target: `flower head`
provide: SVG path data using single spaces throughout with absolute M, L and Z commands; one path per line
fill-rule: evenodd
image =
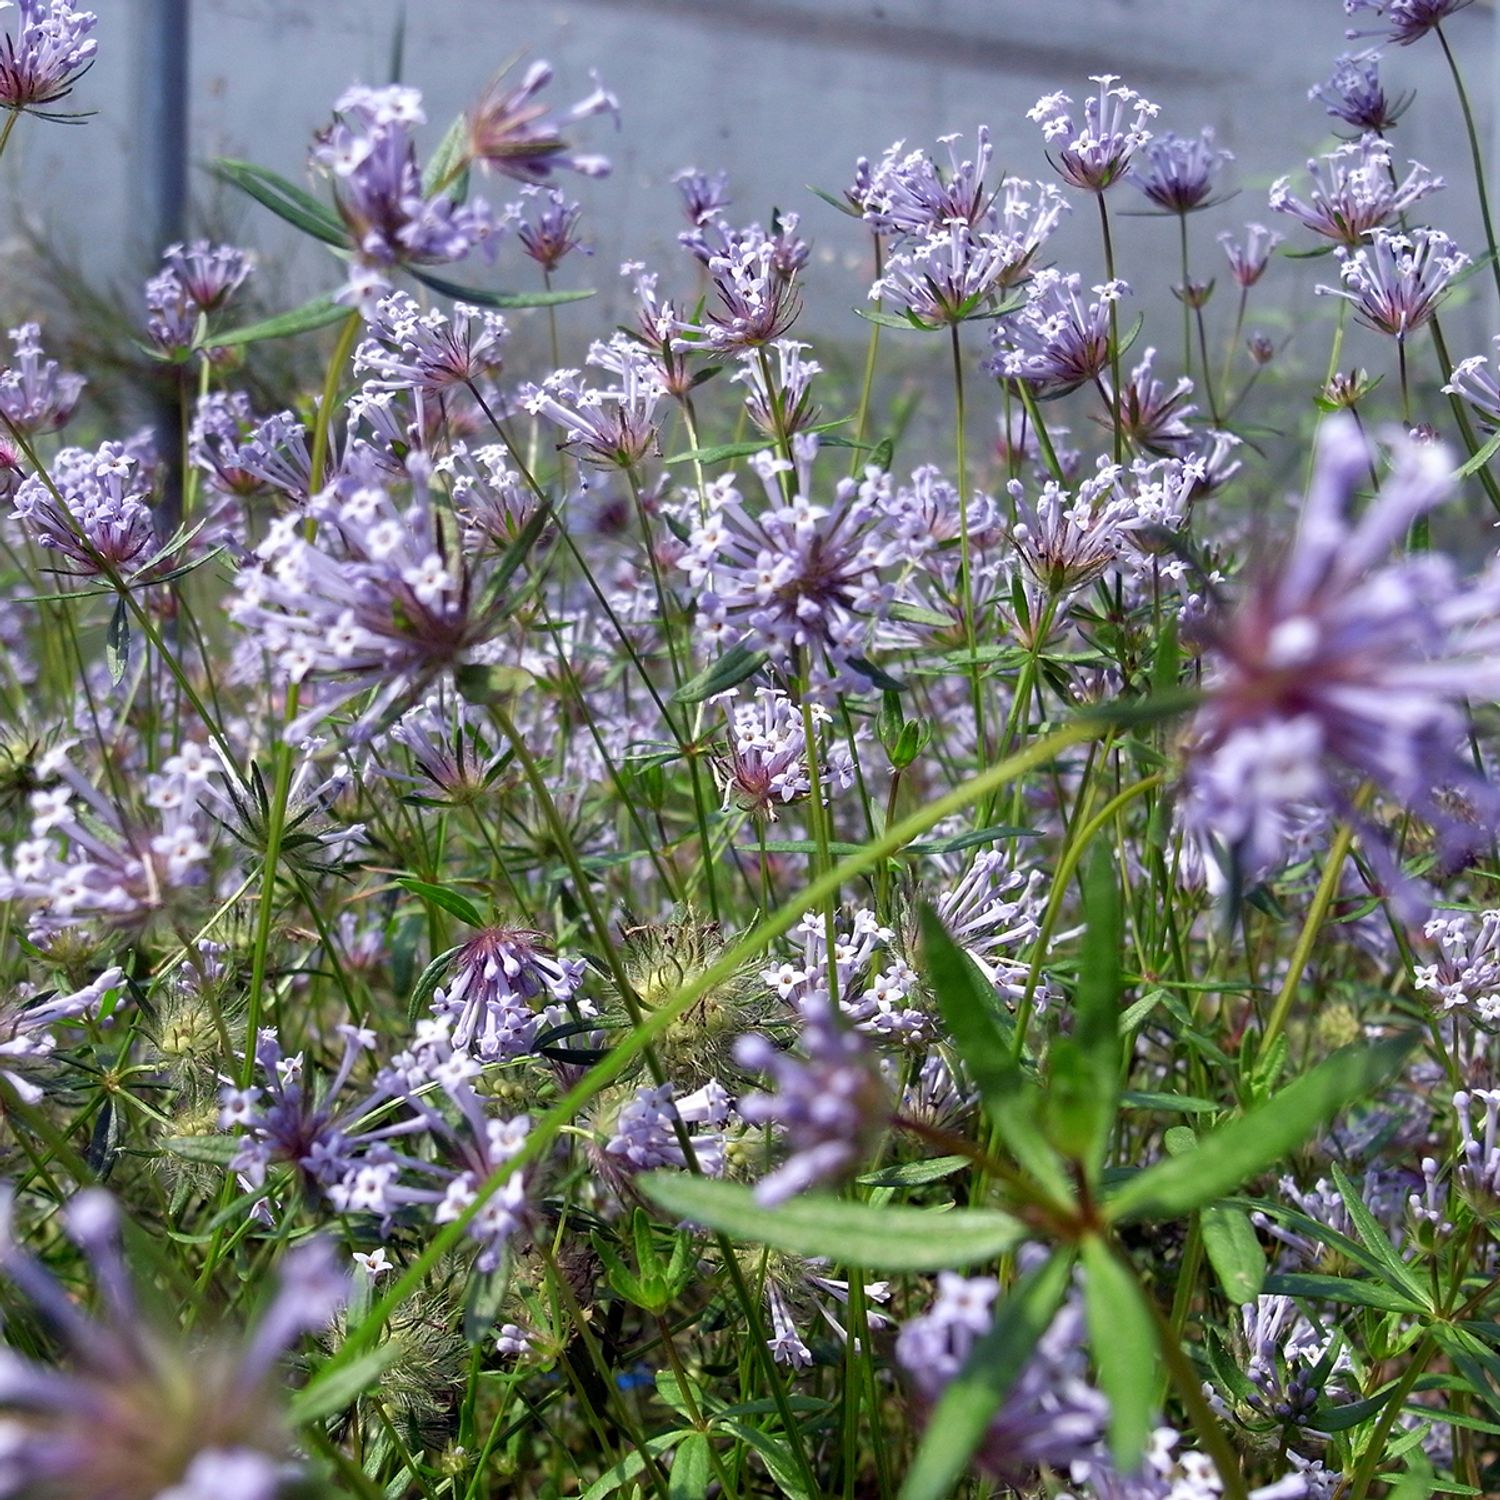
M 15 356 L 0 374 L 0 412 L 9 424 L 23 434 L 32 435 L 54 432 L 62 428 L 72 416 L 86 382 L 84 376 L 64 372 L 55 360 L 43 358 L 38 324 L 27 323 L 9 331 Z
M 526 183 L 547 184 L 558 171 L 569 170 L 590 177 L 607 176 L 611 166 L 604 156 L 575 152 L 565 139 L 563 131 L 580 120 L 604 113 L 619 121 L 619 101 L 600 85 L 597 75 L 592 75 L 595 88 L 561 114 L 551 114 L 537 96 L 554 78 L 551 65 L 540 60 L 529 67 L 518 85 L 507 86 L 503 74 L 492 81 L 467 117 L 467 154 L 487 169 Z
M 150 478 L 122 443 L 108 441 L 95 452 L 77 448 L 62 449 L 53 460 L 50 485 L 40 474 L 23 480 L 16 494 L 14 512 L 44 549 L 55 553 L 72 565 L 67 570 L 82 576 L 98 576 L 109 570 L 128 573 L 150 559 L 158 546 L 150 502 Z
M 655 414 L 664 391 L 655 366 L 638 342 L 624 334 L 615 334 L 608 343 L 595 343 L 588 353 L 587 364 L 615 375 L 618 383 L 602 387 L 584 386 L 576 369 L 557 370 L 540 384 L 522 387 L 521 396 L 525 409 L 561 428 L 565 436 L 561 444 L 596 466 L 632 469 L 657 448 L 658 425 Z
M 1488 428 L 1500 427 L 1500 384 L 1490 370 L 1489 361 L 1483 356 L 1470 356 L 1454 367 L 1450 383 L 1442 387 L 1445 393 L 1460 396 L 1472 406 L 1479 415 L 1484 426 Z M 1494 341 L 1500 347 L 1500 335 Z
M 701 228 L 717 218 L 730 204 L 728 172 L 722 171 L 710 174 L 694 169 L 685 169 L 675 174 L 672 179 L 689 222 L 695 228 Z
M 1124 173 L 1135 153 L 1152 138 L 1144 123 L 1159 113 L 1159 107 L 1118 82 L 1116 75 L 1098 75 L 1090 78 L 1099 88 L 1084 103 L 1082 125 L 1076 125 L 1067 108 L 1073 101 L 1062 93 L 1045 96 L 1026 114 L 1041 125 L 1046 142 L 1057 152 L 1054 165 L 1067 182 L 1085 192 L 1103 192 Z
M 98 21 L 94 13 L 75 9 L 69 0 L 17 0 L 17 28 L 0 39 L 0 109 L 31 110 L 45 115 L 44 107 L 68 95 L 78 78 L 91 66 L 99 46 L 91 34 Z
M 497 373 L 503 362 L 502 346 L 509 333 L 504 319 L 498 313 L 455 302 L 451 317 L 435 307 L 424 311 L 407 293 L 397 291 L 381 299 L 372 318 L 368 319 L 368 337 L 355 349 L 355 372 L 369 377 L 370 391 L 414 391 L 435 396 Z
M 1257 283 L 1264 274 L 1272 254 L 1285 237 L 1278 232 L 1268 231 L 1264 225 L 1253 223 L 1245 225 L 1246 235 L 1243 244 L 1235 240 L 1230 232 L 1219 233 L 1218 240 L 1226 254 L 1234 280 L 1244 290 Z
M 1017 314 L 998 323 L 992 336 L 996 352 L 985 367 L 1000 379 L 1026 380 L 1040 396 L 1060 395 L 1098 377 L 1110 364 L 1110 306 L 1130 289 L 1119 279 L 1094 288 L 1095 300 L 1083 301 L 1081 277 L 1047 268 L 1037 272 L 1031 284 L 1029 301 Z
M 1291 193 L 1290 177 L 1279 178 L 1272 185 L 1269 198 L 1271 209 L 1292 215 L 1312 231 L 1352 249 L 1358 248 L 1372 230 L 1387 225 L 1412 206 L 1445 184 L 1415 161 L 1404 180 L 1394 173 L 1389 145 L 1371 132 L 1307 163 L 1313 186 L 1306 200 Z
M 946 169 L 921 150 L 905 152 L 904 142 L 896 142 L 866 174 L 857 194 L 863 217 L 881 234 L 924 238 L 959 223 L 971 229 L 986 227 L 991 219 L 994 192 L 985 182 L 994 155 L 989 130 L 982 125 L 977 131 L 974 157 L 963 156 L 957 144 L 964 138 L 956 134 L 940 138 L 949 156 Z
M 1337 60 L 1333 71 L 1327 80 L 1309 90 L 1309 98 L 1323 103 L 1328 114 L 1362 131 L 1383 133 L 1394 125 L 1411 101 L 1411 93 L 1393 100 L 1386 93 L 1379 75 L 1380 53 L 1371 50 L 1357 54 L 1342 54 Z
M 806 249 L 783 232 L 769 235 L 758 225 L 732 230 L 713 221 L 713 239 L 703 230 L 687 238 L 688 246 L 707 268 L 715 299 L 706 306 L 702 324 L 680 323 L 679 328 L 693 338 L 676 340 L 677 347 L 692 349 L 701 344 L 716 354 L 757 347 L 777 339 L 790 328 L 802 309 L 795 280 Z
M 580 204 L 567 198 L 560 189 L 542 189 L 529 185 L 522 190 L 527 205 L 540 205 L 531 213 L 523 212 L 516 231 L 517 237 L 525 253 L 548 273 L 554 271 L 571 251 L 579 248 L 585 256 L 592 254 L 590 247 L 584 245 L 577 233 L 582 211 Z
M 66 1366 L 45 1366 L 10 1348 L 3 1357 L 5 1463 L 0 1472 L 0 1496 L 48 1496 L 60 1500 L 197 1500 L 271 1500 L 288 1493 L 290 1439 L 278 1408 L 276 1361 L 301 1335 L 324 1327 L 348 1292 L 346 1279 L 334 1270 L 334 1252 L 325 1242 L 311 1242 L 285 1254 L 280 1265 L 280 1291 L 243 1342 L 220 1338 L 191 1348 L 148 1322 L 138 1308 L 121 1246 L 118 1211 L 103 1189 L 85 1189 L 67 1205 L 67 1230 L 91 1263 L 103 1295 L 101 1312 L 91 1317 L 14 1238 L 11 1195 L 0 1210 L 0 1267 L 65 1343 L 69 1358 Z
M 1206 205 L 1214 186 L 1214 177 L 1220 166 L 1233 159 L 1232 153 L 1215 147 L 1213 129 L 1205 128 L 1198 137 L 1180 137 L 1171 132 L 1150 139 L 1141 149 L 1129 174 L 1131 180 L 1149 200 L 1170 213 L 1185 214 Z
M 1486 828 L 1500 807 L 1496 793 L 1465 763 L 1463 699 L 1500 689 L 1500 573 L 1463 585 L 1450 559 L 1430 551 L 1391 561 L 1386 555 L 1414 521 L 1452 493 L 1451 461 L 1441 448 L 1399 437 L 1379 497 L 1356 522 L 1347 518 L 1350 500 L 1368 477 L 1370 454 L 1354 420 L 1339 413 L 1324 420 L 1317 466 L 1294 543 L 1279 566 L 1262 579 L 1219 633 L 1204 703 L 1189 733 L 1187 796 L 1188 823 L 1253 873 L 1279 862 L 1293 807 L 1311 803 L 1350 817 L 1354 788 L 1366 779 L 1436 827 L 1449 849 L 1463 848 L 1482 832 L 1447 811 L 1442 793 L 1461 792 Z
M 1456 249 L 1448 236 L 1435 229 L 1417 228 L 1406 234 L 1373 230 L 1369 244 L 1351 252 L 1342 246 L 1337 251 L 1341 261 L 1342 289 L 1319 286 L 1318 292 L 1341 296 L 1352 302 L 1361 321 L 1371 328 L 1402 340 L 1428 323 L 1445 296 L 1450 282 L 1469 262 L 1468 257 Z
M 1350 38 L 1375 34 L 1400 45 L 1410 45 L 1440 25 L 1445 19 L 1472 4 L 1474 0 L 1344 0 L 1346 14 L 1354 15 L 1367 10 L 1379 18 L 1381 28 L 1373 31 L 1352 29 L 1347 33 Z

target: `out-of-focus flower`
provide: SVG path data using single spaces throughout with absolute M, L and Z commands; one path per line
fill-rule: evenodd
M 1387 554 L 1413 522 L 1452 493 L 1451 460 L 1442 448 L 1397 437 L 1381 493 L 1356 522 L 1346 516 L 1353 496 L 1369 477 L 1370 452 L 1353 418 L 1335 414 L 1322 425 L 1315 472 L 1294 543 L 1281 563 L 1253 587 L 1210 651 L 1206 700 L 1189 730 L 1186 806 L 1190 827 L 1229 852 L 1246 873 L 1274 867 L 1282 853 L 1292 808 L 1306 803 L 1352 817 L 1354 789 L 1366 779 L 1433 826 L 1451 853 L 1486 835 L 1500 809 L 1500 794 L 1475 774 L 1465 746 L 1464 698 L 1500 690 L 1500 571 L 1464 584 L 1450 558 L 1429 551 L 1387 561 Z M 1473 823 L 1456 818 L 1444 800 L 1455 793 L 1467 800 Z M 1379 839 L 1366 845 L 1399 889 Z
M 106 994 L 123 986 L 123 971 L 112 966 L 83 988 L 64 994 L 49 993 L 38 996 L 14 996 L 0 1003 L 0 1075 L 24 1102 L 35 1103 L 43 1097 L 44 1089 L 32 1076 L 51 1056 L 58 1043 L 53 1027 L 58 1023 L 76 1021 L 92 1014 Z
M 1055 1316 L 986 1429 L 977 1456 L 987 1472 L 1023 1487 L 1043 1465 L 1062 1472 L 1097 1450 L 1108 1422 L 1109 1401 L 1087 1381 L 1083 1309 L 1072 1299 Z M 977 1342 L 990 1331 L 999 1284 L 991 1277 L 965 1278 L 953 1272 L 942 1272 L 931 1307 L 902 1325 L 896 1341 L 896 1359 L 924 1408 L 932 1408 L 964 1368 Z
M 1376 35 L 1403 46 L 1412 44 L 1440 25 L 1445 19 L 1472 4 L 1474 0 L 1344 0 L 1345 10 L 1350 16 L 1369 11 L 1379 18 L 1380 28 L 1375 30 L 1350 29 L 1347 34 L 1351 39 L 1361 36 Z
M 687 1167 L 687 1158 L 677 1135 L 677 1125 L 699 1128 L 689 1133 L 696 1166 L 708 1177 L 722 1176 L 725 1168 L 725 1136 L 723 1130 L 731 1115 L 728 1095 L 718 1081 L 711 1078 L 702 1088 L 678 1098 L 671 1083 L 641 1087 L 617 1113 L 604 1153 L 616 1168 L 631 1174 L 666 1167 Z
M 1353 304 L 1359 319 L 1371 328 L 1402 340 L 1428 323 L 1446 295 L 1450 282 L 1470 261 L 1464 253 L 1455 249 L 1449 237 L 1436 229 L 1418 228 L 1405 235 L 1378 229 L 1371 234 L 1370 243 L 1352 252 L 1339 246 L 1343 288 L 1317 287 L 1318 292 L 1343 297 Z
M 98 21 L 94 13 L 75 9 L 69 0 L 17 0 L 17 26 L 0 40 L 0 109 L 35 112 L 47 116 L 43 107 L 64 98 L 82 74 L 92 65 L 99 44 L 91 35 Z
M 560 114 L 552 114 L 537 97 L 554 77 L 551 65 L 540 60 L 529 67 L 518 85 L 507 86 L 503 73 L 492 81 L 467 117 L 467 156 L 482 166 L 525 183 L 547 184 L 558 171 L 567 170 L 589 177 L 607 176 L 611 166 L 604 156 L 576 152 L 564 138 L 564 132 L 575 123 L 591 116 L 609 114 L 619 123 L 619 101 L 600 85 L 597 74 L 591 74 L 595 89 Z
M 1328 114 L 1365 132 L 1383 133 L 1395 124 L 1414 96 L 1409 93 L 1393 100 L 1386 93 L 1379 75 L 1380 53 L 1372 50 L 1357 54 L 1343 54 L 1337 60 L 1333 71 L 1327 80 L 1309 90 L 1309 98 L 1323 103 Z
M 694 169 L 685 169 L 673 175 L 672 181 L 676 187 L 689 223 L 695 228 L 701 228 L 719 216 L 731 203 L 728 173 L 723 170 L 710 174 Z
M 62 428 L 72 416 L 86 382 L 85 377 L 63 371 L 55 360 L 43 358 L 38 324 L 28 323 L 11 330 L 9 335 L 14 347 L 13 359 L 0 374 L 0 412 L 8 423 L 25 436 L 54 432 Z
M 70 1360 L 65 1367 L 43 1366 L 8 1348 L 4 1362 L 5 1465 L 0 1470 L 0 1496 L 72 1500 L 277 1500 L 299 1476 L 277 1401 L 276 1361 L 301 1335 L 324 1327 L 347 1295 L 347 1280 L 334 1270 L 334 1252 L 325 1242 L 305 1244 L 282 1257 L 278 1294 L 242 1345 L 223 1339 L 189 1348 L 148 1323 L 138 1307 L 121 1248 L 117 1209 L 103 1189 L 85 1189 L 67 1205 L 67 1230 L 91 1262 L 103 1295 L 103 1311 L 91 1319 L 36 1260 L 15 1244 L 10 1194 L 0 1208 L 0 1267 L 66 1344 Z
M 1233 278 L 1242 289 L 1247 289 L 1257 283 L 1264 274 L 1272 253 L 1285 237 L 1278 232 L 1269 232 L 1263 224 L 1246 224 L 1246 237 L 1242 246 L 1228 231 L 1219 234 L 1218 239 L 1229 261 Z
M 890 1102 L 867 1040 L 823 1006 L 810 1004 L 804 1007 L 799 1056 L 782 1051 L 762 1035 L 748 1035 L 735 1047 L 735 1059 L 742 1068 L 768 1075 L 776 1087 L 773 1094 L 753 1093 L 740 1100 L 740 1113 L 750 1123 L 775 1125 L 790 1154 L 784 1163 L 756 1185 L 755 1199 L 768 1209 L 818 1183 L 836 1182 L 852 1174 L 866 1158 L 889 1121 Z
M 570 200 L 558 189 L 544 190 L 529 186 L 522 190 L 525 203 L 515 232 L 524 252 L 548 273 L 556 270 L 566 256 L 576 248 L 590 256 L 593 250 L 579 239 L 578 228 L 582 213 L 581 204 Z M 527 213 L 524 206 L 541 205 L 535 211 Z
M 1159 113 L 1159 107 L 1128 87 L 1118 86 L 1117 75 L 1097 75 L 1090 78 L 1099 88 L 1084 102 L 1082 126 L 1076 125 L 1068 110 L 1072 98 L 1061 92 L 1045 96 L 1026 114 L 1041 126 L 1050 152 L 1056 150 L 1054 165 L 1067 182 L 1085 192 L 1103 192 L 1124 173 L 1135 153 L 1152 138 L 1144 123 Z
M 255 259 L 249 252 L 228 244 L 215 245 L 206 240 L 197 240 L 190 244 L 174 243 L 163 252 L 164 268 L 175 275 L 187 298 L 197 310 L 207 314 L 221 309 L 250 275 Z
M 1214 178 L 1221 165 L 1234 159 L 1232 153 L 1215 146 L 1213 129 L 1205 128 L 1198 137 L 1180 137 L 1171 132 L 1152 138 L 1142 146 L 1129 173 L 1130 179 L 1149 200 L 1170 213 L 1185 214 L 1206 205 L 1214 186 Z
M 992 336 L 996 353 L 986 364 L 986 370 L 1003 380 L 1024 380 L 1042 397 L 1061 395 L 1099 376 L 1110 364 L 1110 306 L 1130 290 L 1126 283 L 1118 279 L 1094 288 L 1095 300 L 1086 303 L 1081 299 L 1081 277 L 1047 268 L 1037 272 L 1031 283 L 1029 301 L 1017 314 L 998 323 Z
M 1443 180 L 1414 161 L 1404 180 L 1394 173 L 1389 145 L 1378 136 L 1369 132 L 1357 141 L 1347 142 L 1319 159 L 1309 159 L 1307 168 L 1313 184 L 1306 200 L 1291 192 L 1289 175 L 1278 178 L 1271 187 L 1269 200 L 1272 210 L 1289 214 L 1317 234 L 1355 250 L 1373 229 L 1388 225 L 1417 202 L 1444 186 Z
M 475 247 L 491 246 L 498 227 L 487 204 L 476 198 L 461 203 L 444 190 L 425 193 L 410 130 L 425 121 L 418 90 L 394 85 L 382 88 L 357 86 L 345 92 L 335 106 L 337 119 L 319 135 L 312 154 L 313 164 L 332 178 L 336 208 L 351 235 L 359 260 L 347 291 L 361 306 L 371 301 L 387 270 L 403 263 L 426 265 L 463 260 Z
M 118 442 L 105 442 L 97 452 L 65 447 L 52 459 L 50 483 L 39 474 L 29 475 L 16 492 L 14 513 L 44 550 L 58 554 L 77 576 L 96 577 L 107 571 L 128 573 L 150 559 L 158 546 L 150 503 L 150 486 L 138 461 Z

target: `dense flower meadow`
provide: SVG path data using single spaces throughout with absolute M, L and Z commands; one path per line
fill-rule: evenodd
M 60 1500 L 622 1496 L 1345 1500 L 1500 1494 L 1500 553 L 1500 366 L 1470 345 L 1500 278 L 1480 145 L 1445 22 L 1471 0 L 1346 0 L 1353 46 L 1310 91 L 1306 134 L 1338 138 L 1216 244 L 1193 217 L 1235 188 L 1230 154 L 1113 75 L 1074 80 L 995 132 L 1045 143 L 1048 180 L 1001 176 L 988 127 L 852 162 L 848 184 L 756 221 L 715 171 L 679 172 L 680 257 L 623 267 L 635 311 L 591 342 L 575 269 L 614 274 L 586 199 L 621 111 L 602 81 L 571 105 L 542 61 L 503 70 L 444 133 L 410 85 L 348 87 L 298 170 L 229 160 L 214 165 L 277 229 L 328 249 L 326 295 L 253 318 L 254 255 L 207 239 L 167 247 L 136 308 L 136 339 L 180 401 L 180 430 L 107 431 L 46 329 L 17 307 L 0 386 L 0 1496 Z M 0 50 L 0 136 L 58 128 L 95 53 L 95 17 L 64 0 L 16 0 Z M 1243 420 L 1284 350 L 1256 324 L 1286 254 L 1318 257 L 1327 373 L 1282 379 L 1272 427 Z M 1405 161 L 1384 45 L 1441 48 L 1452 71 L 1455 161 Z M 1144 330 L 1111 224 L 1155 215 L 1182 322 Z M 808 297 L 861 301 L 855 380 L 827 376 L 797 327 Z M 941 451 L 924 451 L 876 378 L 894 346 L 920 378 Z M 869 248 L 863 286 L 811 261 L 810 238 L 845 214 Z M 316 377 L 265 402 L 265 347 L 295 347 Z M 1098 228 L 1096 261 L 1059 264 L 1049 242 L 1070 215 Z M 1488 240 L 1462 247 L 1431 220 L 1472 194 Z

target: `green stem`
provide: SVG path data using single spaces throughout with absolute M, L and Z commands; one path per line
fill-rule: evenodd
M 1109 402 L 1113 429 L 1113 459 L 1117 465 L 1123 461 L 1123 435 L 1120 404 L 1121 390 L 1117 299 L 1111 293 L 1109 301 L 1111 388 Z M 1106 269 L 1106 282 L 1115 282 L 1115 261 L 1105 196 L 1101 192 L 1096 195 L 1099 208 Z
M 955 393 L 955 472 L 959 495 L 960 547 L 960 582 L 966 650 L 969 658 L 969 670 L 979 764 L 983 764 L 987 753 L 982 678 L 977 652 L 977 642 L 972 575 L 966 436 L 965 397 L 959 323 L 950 324 L 952 361 Z
M 1485 184 L 1485 172 L 1476 127 L 1466 89 L 1455 56 L 1440 24 L 1434 27 L 1453 78 L 1463 117 L 1472 160 L 1480 210 L 1496 289 L 1500 293 L 1500 257 Z

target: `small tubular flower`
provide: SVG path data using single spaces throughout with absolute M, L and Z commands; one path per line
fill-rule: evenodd
M 1357 250 L 1371 231 L 1389 224 L 1416 203 L 1444 186 L 1444 181 L 1413 161 L 1404 180 L 1394 172 L 1389 146 L 1378 136 L 1369 132 L 1356 141 L 1346 143 L 1319 159 L 1310 159 L 1306 165 L 1313 184 L 1306 199 L 1292 193 L 1289 175 L 1277 179 L 1270 188 L 1269 202 L 1272 210 L 1289 214 L 1317 234 Z
M 984 368 L 1001 380 L 1025 380 L 1041 398 L 1062 395 L 1103 374 L 1110 362 L 1110 305 L 1130 291 L 1126 283 L 1118 279 L 1093 288 L 1095 300 L 1085 303 L 1081 295 L 1082 282 L 1079 276 L 1047 268 L 1037 272 L 1030 285 L 1030 300 L 1017 314 L 998 323 L 992 336 L 995 352 Z
M 1342 54 L 1328 79 L 1309 90 L 1309 99 L 1323 103 L 1327 114 L 1365 132 L 1383 133 L 1394 125 L 1410 103 L 1413 95 L 1407 94 L 1393 100 L 1386 93 L 1379 74 L 1380 52 L 1371 50 L 1357 54 Z
M 1084 103 L 1082 125 L 1076 125 L 1067 108 L 1073 101 L 1061 92 L 1043 97 L 1026 115 L 1041 126 L 1048 147 L 1057 153 L 1053 164 L 1066 182 L 1083 191 L 1101 193 L 1124 174 L 1134 154 L 1152 138 L 1144 123 L 1159 113 L 1159 107 L 1118 82 L 1117 75 L 1097 75 L 1090 78 L 1099 88 Z
M 1383 230 L 1372 231 L 1369 244 L 1351 252 L 1340 246 L 1342 288 L 1318 286 L 1318 293 L 1340 296 L 1352 303 L 1360 320 L 1372 329 L 1402 340 L 1428 323 L 1446 295 L 1451 280 L 1469 263 L 1469 258 L 1455 247 L 1447 235 L 1435 229 L 1419 228 L 1403 235 Z
M 607 176 L 611 165 L 605 156 L 576 152 L 563 137 L 567 127 L 594 115 L 607 114 L 619 122 L 619 101 L 599 83 L 598 75 L 593 73 L 594 90 L 560 114 L 551 114 L 537 97 L 555 76 L 550 64 L 540 60 L 529 67 L 518 85 L 507 86 L 503 74 L 492 81 L 466 118 L 468 159 L 480 163 L 484 168 L 525 183 L 548 184 L 558 171 L 568 170 L 587 177 Z
M 14 347 L 14 357 L 0 374 L 0 412 L 11 426 L 27 436 L 59 431 L 71 418 L 86 382 L 83 376 L 63 371 L 55 360 L 44 359 L 40 341 L 40 327 L 33 322 L 11 329 L 9 335 Z
M 1198 137 L 1180 137 L 1171 132 L 1153 138 L 1142 146 L 1129 173 L 1130 179 L 1150 201 L 1170 213 L 1185 214 L 1206 205 L 1213 191 L 1215 175 L 1223 164 L 1233 160 L 1233 154 L 1215 146 L 1213 129 L 1205 127 Z
M 78 10 L 67 0 L 17 0 L 17 26 L 0 40 L 0 110 L 33 111 L 47 118 L 45 107 L 65 97 L 96 57 L 98 44 L 91 34 L 98 22 L 94 12 Z

